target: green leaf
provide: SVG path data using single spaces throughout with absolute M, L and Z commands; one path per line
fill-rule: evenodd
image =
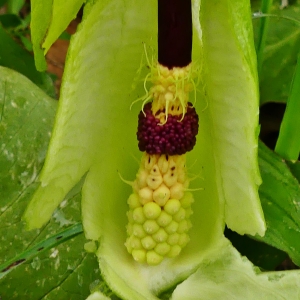
M 21 24 L 21 20 L 20 19 L 17 15 L 13 14 L 7 14 L 9 13 L 0 15 L 0 22 L 3 26 L 5 28 L 16 27 Z
M 8 0 L 0 0 L 0 7 L 4 6 Z
M 268 30 L 269 22 L 269 18 L 261 18 L 260 21 L 258 33 L 258 39 L 256 47 L 257 57 L 257 65 L 258 73 L 260 76 L 262 64 L 265 45 L 266 37 Z M 260 9 L 261 13 L 265 14 L 269 14 L 273 1 L 274 0 L 262 0 Z
M 11 201 L 16 200 L 22 195 L 22 190 L 30 186 L 34 181 L 41 167 L 44 160 L 45 150 L 47 146 L 56 106 L 56 102 L 47 96 L 30 81 L 12 70 L 0 67 L 1 74 L 0 89 L 1 109 L 0 118 L 1 154 L 1 198 L 2 212 L 6 211 L 10 206 Z
M 46 71 L 47 67 L 46 61 L 44 55 L 44 51 L 42 47 L 43 43 L 51 22 L 53 0 L 46 0 L 42 1 L 36 0 L 31 0 L 31 21 L 30 25 L 31 29 L 31 38 L 33 45 L 35 64 L 38 71 Z
M 78 12 L 81 7 L 86 0 L 67 0 L 63 1 L 57 0 L 53 0 L 52 13 L 52 17 L 50 25 L 47 34 L 43 43 L 43 47 L 45 50 L 45 54 L 49 50 L 50 46 L 58 39 L 61 34 L 67 27 L 72 20 L 76 18 Z
M 55 247 L 64 242 L 74 237 L 82 232 L 82 224 L 78 223 L 72 226 L 71 226 L 65 230 L 38 243 L 32 247 L 20 253 L 15 257 L 10 260 L 6 261 L 0 265 L 0 278 L 4 277 L 4 276 L 14 268 L 27 261 L 38 256 L 40 254 L 50 249 Z
M 19 37 L 22 43 L 26 50 L 31 52 L 33 51 L 33 47 L 31 42 L 28 38 L 23 36 L 24 35 L 19 35 Z M 49 95 L 53 97 L 55 96 Z
M 25 0 L 8 0 L 7 7 L 8 12 L 15 14 L 19 14 L 20 10 L 21 10 L 25 3 Z
M 99 270 L 95 268 L 96 260 L 94 255 L 86 253 L 83 248 L 84 236 L 82 235 L 70 241 L 60 245 L 43 254 L 40 255 L 31 261 L 26 262 L 13 270 L 0 281 L 1 296 L 5 299 L 30 299 L 34 300 L 41 299 L 69 299 L 71 300 L 84 299 L 90 294 L 89 285 L 99 279 Z
M 50 0 L 41 1 L 35 0 L 31 0 L 31 32 L 36 66 L 39 71 L 45 71 L 47 66 L 44 55 L 49 49 L 52 44 L 68 26 L 71 21 L 75 18 L 80 8 L 84 2 L 84 0 L 66 0 L 68 1 Z
M 300 211 L 299 207 L 300 199 L 300 187 L 299 182 L 295 178 L 282 158 L 274 153 L 261 143 L 259 150 L 259 162 L 263 183 L 259 190 L 261 200 L 267 224 L 267 230 L 265 235 L 263 238 L 255 237 L 271 245 L 288 253 L 295 264 L 300 265 L 300 236 L 299 232 L 300 222 Z
M 198 271 L 182 283 L 178 285 L 173 294 L 171 300 L 177 300 L 181 299 L 190 300 L 204 300 L 211 299 L 234 300 L 272 299 L 276 300 L 283 299 L 298 299 L 300 288 L 299 282 L 300 276 L 300 271 L 280 272 L 270 272 L 262 273 L 255 267 L 244 257 L 242 257 L 228 241 L 223 240 L 208 259 L 204 260 L 199 267 Z
M 297 161 L 299 156 L 300 150 L 300 141 L 298 133 L 300 129 L 300 121 L 299 117 L 300 103 L 299 99 L 300 87 L 300 55 L 298 55 L 298 59 L 296 68 L 295 72 L 291 86 L 290 94 L 288 98 L 287 104 L 283 118 L 280 128 L 278 139 L 275 148 L 275 152 L 281 155 L 284 159 L 293 161 Z
M 292 162 L 287 162 L 287 164 L 289 167 L 292 173 L 298 181 L 300 184 L 300 161 L 298 161 L 294 163 Z
M 41 229 L 29 232 L 25 231 L 21 216 L 28 202 L 37 186 L 36 180 L 44 160 L 56 108 L 57 102 L 46 95 L 28 79 L 12 70 L 0 66 L 0 136 L 1 140 L 0 161 L 0 234 L 1 238 L 0 253 L 0 265 L 6 269 L 10 266 L 10 273 L 0 269 L 0 282 L 1 298 L 6 299 L 30 299 L 35 300 L 44 297 L 48 299 L 84 299 L 90 293 L 89 284 L 100 279 L 98 268 L 95 268 L 96 262 L 94 255 L 87 254 L 83 248 L 85 237 L 81 235 L 35 257 L 31 261 L 32 255 L 29 249 L 33 250 L 40 246 L 46 248 L 56 244 L 48 238 L 61 231 L 61 227 L 77 223 L 80 218 L 79 198 L 80 185 L 67 195 L 60 208 L 55 213 L 54 217 L 49 224 Z M 12 263 L 17 265 L 12 269 Z M 23 264 L 18 265 L 22 259 Z
M 248 260 L 256 266 L 265 270 L 269 270 L 271 271 L 276 269 L 288 256 L 286 253 L 260 241 L 255 240 L 246 235 L 242 236 L 228 229 L 225 231 L 225 235 L 230 241 L 234 247 L 238 250 L 241 255 L 246 256 Z
M 267 34 L 266 45 L 264 52 L 264 56 L 261 75 L 260 73 L 260 98 L 261 104 L 272 101 L 286 102 L 290 91 L 290 84 L 292 80 L 295 68 L 300 45 L 300 32 L 299 3 L 292 4 L 282 10 L 279 1 L 273 1 L 273 6 L 271 10 L 272 17 L 269 17 L 269 26 Z M 258 28 L 259 19 L 253 20 L 254 28 Z
M 0 65 L 6 67 L 13 69 L 21 73 L 27 77 L 38 86 L 42 89 L 50 96 L 55 97 L 55 91 L 53 82 L 48 74 L 38 72 L 35 67 L 34 60 L 31 54 L 21 47 L 0 25 L 0 39 L 5 47 L 0 47 Z
M 67 33 L 69 32 L 64 31 L 59 37 L 59 39 L 70 41 L 71 35 L 72 34 Z

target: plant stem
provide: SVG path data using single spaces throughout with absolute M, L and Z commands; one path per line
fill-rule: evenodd
M 173 67 L 186 67 L 191 61 L 192 39 L 192 23 L 191 0 L 158 0 L 158 62 L 172 70 Z
M 275 151 L 287 160 L 296 161 L 298 158 L 300 150 L 300 139 L 299 135 L 300 129 L 300 117 L 299 119 L 300 104 L 300 54 L 298 54 L 297 66 L 295 71 L 287 104 L 282 123 L 281 124 L 279 135 L 275 149 Z
M 269 21 L 269 17 L 262 17 L 260 21 L 258 40 L 256 48 L 257 56 L 257 63 L 258 75 L 260 75 L 262 67 L 263 59 L 263 54 L 265 46 L 266 38 L 268 29 Z M 269 14 L 272 6 L 273 0 L 263 0 L 261 6 L 261 12 L 264 14 Z

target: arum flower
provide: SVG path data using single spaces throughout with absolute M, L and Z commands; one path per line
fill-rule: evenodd
M 193 60 L 199 65 L 196 108 L 199 116 L 199 131 L 195 148 L 187 156 L 187 167 L 189 172 L 198 175 L 190 187 L 201 190 L 193 192 L 195 200 L 192 206 L 190 240 L 178 256 L 164 259 L 154 267 L 135 261 L 126 248 L 127 200 L 132 191 L 120 178 L 119 173 L 124 178 L 134 179 L 138 169 L 133 157 L 141 157 L 136 140 L 137 116 L 142 107 L 137 103 L 129 109 L 133 101 L 144 95 L 143 82 L 138 80 L 148 75 L 147 60 L 143 58 L 145 45 L 152 50 L 155 57 L 157 29 L 157 1 L 127 0 L 123 1 L 91 1 L 86 6 L 82 24 L 72 39 L 64 75 L 59 106 L 46 161 L 40 179 L 41 183 L 24 215 L 29 229 L 40 227 L 46 222 L 70 189 L 84 177 L 82 192 L 82 220 L 86 238 L 97 242 L 96 254 L 103 277 L 114 292 L 123 299 L 156 299 L 160 293 L 180 282 L 173 294 L 172 299 L 215 299 L 222 296 L 228 283 L 232 291 L 227 294 L 231 300 L 234 294 L 239 299 L 254 299 L 240 288 L 246 284 L 250 291 L 270 295 L 272 291 L 265 291 L 265 287 L 274 289 L 274 274 L 256 274 L 250 263 L 243 260 L 222 234 L 225 225 L 241 234 L 264 235 L 265 223 L 257 192 L 260 179 L 257 161 L 258 99 L 256 67 L 251 26 L 249 2 L 245 0 L 238 2 L 231 0 L 193 2 L 194 39 L 193 44 Z M 290 280 L 291 284 L 297 279 L 293 274 L 279 280 L 278 286 Z M 221 271 L 219 290 L 215 290 L 213 277 Z M 264 282 L 262 286 L 251 286 L 252 282 Z M 277 297 L 281 292 L 280 287 L 273 295 Z M 98 292 L 90 298 L 103 297 Z M 241 276 L 237 276 L 235 269 L 240 269 Z M 235 288 L 233 281 L 238 283 Z

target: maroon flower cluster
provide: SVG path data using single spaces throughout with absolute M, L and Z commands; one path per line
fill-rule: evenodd
M 183 115 L 175 116 L 169 114 L 167 121 L 164 125 L 159 124 L 159 119 L 154 116 L 151 111 L 152 103 L 147 103 L 144 108 L 144 113 L 141 111 L 139 115 L 138 128 L 137 134 L 138 144 L 140 151 L 145 151 L 149 154 L 157 154 L 180 155 L 192 150 L 196 142 L 196 136 L 198 132 L 198 116 L 194 108 L 189 102 L 185 115 L 182 121 L 181 119 Z

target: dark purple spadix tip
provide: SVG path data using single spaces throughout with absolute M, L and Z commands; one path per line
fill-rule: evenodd
M 192 17 L 191 0 L 158 0 L 158 63 L 171 69 L 174 67 L 184 67 L 191 63 L 192 39 Z
M 151 111 L 152 103 L 147 103 L 144 108 L 145 116 L 142 110 L 139 115 L 138 128 L 137 134 L 138 144 L 140 151 L 145 151 L 149 154 L 157 154 L 180 155 L 192 150 L 196 142 L 196 136 L 198 132 L 198 122 L 199 118 L 193 106 L 189 103 L 186 112 L 182 121 L 180 122 L 182 115 L 176 116 L 168 115 L 167 122 L 163 125 L 159 125 L 159 119 L 155 118 Z

